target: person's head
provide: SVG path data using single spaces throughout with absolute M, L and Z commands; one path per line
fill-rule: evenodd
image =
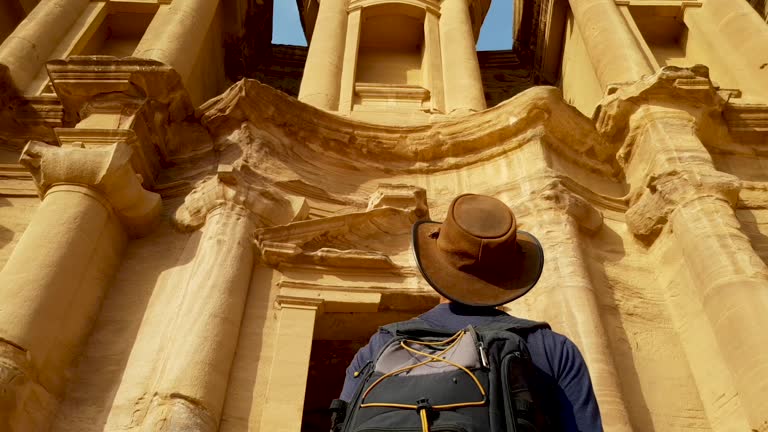
M 450 205 L 444 222 L 420 221 L 413 226 L 412 245 L 418 268 L 427 282 L 445 299 L 470 306 L 497 306 L 511 301 L 527 293 L 537 282 L 541 274 L 544 260 L 542 247 L 534 235 L 518 230 L 514 214 L 506 204 L 490 196 L 466 194 L 456 197 Z

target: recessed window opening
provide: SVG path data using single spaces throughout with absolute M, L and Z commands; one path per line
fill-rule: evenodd
M 301 46 L 307 46 L 307 42 L 304 33 L 299 15 L 297 3 L 295 0 L 279 0 L 273 2 L 272 42 L 274 44 Z
M 132 55 L 154 16 L 152 13 L 120 12 L 111 13 L 106 17 L 79 55 L 108 55 L 118 57 L 127 57 Z
M 637 27 L 656 60 L 660 66 L 670 65 L 675 66 L 689 66 L 686 49 L 688 34 L 688 29 L 683 21 L 682 10 L 679 6 L 629 6 L 629 10 Z
M 511 50 L 513 46 L 513 36 L 514 0 L 492 0 L 490 7 L 483 22 L 476 48 L 479 51 Z
M 424 10 L 416 7 L 400 4 L 386 4 L 363 9 L 356 81 L 360 83 L 394 84 L 423 86 L 424 41 Z

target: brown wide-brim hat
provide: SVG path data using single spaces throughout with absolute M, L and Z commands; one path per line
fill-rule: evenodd
M 538 281 L 543 269 L 544 257 L 543 250 L 538 240 L 532 234 L 517 230 L 515 215 L 507 205 L 491 196 L 464 194 L 454 199 L 450 206 L 444 222 L 420 221 L 413 226 L 413 249 L 418 266 L 425 279 L 436 291 L 449 300 L 471 306 L 498 306 L 516 299 L 530 291 Z

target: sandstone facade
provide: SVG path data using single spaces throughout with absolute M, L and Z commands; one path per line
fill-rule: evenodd
M 451 199 L 464 191 L 494 195 L 512 206 L 522 228 L 540 238 L 547 256 L 542 279 L 531 293 L 506 307 L 512 314 L 546 321 L 576 342 L 588 363 L 607 431 L 768 431 L 768 216 L 768 24 L 754 9 L 760 2 L 737 0 L 515 0 L 515 50 L 477 55 L 473 49 L 490 0 L 299 0 L 309 50 L 270 46 L 270 0 L 8 0 L 0 22 L 0 319 L 0 430 L 12 432 L 183 431 L 220 432 L 326 430 L 326 403 L 338 394 L 347 362 L 379 325 L 410 317 L 432 307 L 438 298 L 419 276 L 409 250 L 409 226 L 422 217 L 441 220 Z

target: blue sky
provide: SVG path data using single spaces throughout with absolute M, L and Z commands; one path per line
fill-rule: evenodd
M 491 7 L 483 25 L 477 46 L 478 50 L 495 50 L 510 49 L 512 45 L 513 0 L 492 0 Z M 296 0 L 274 0 L 273 35 L 272 42 L 278 44 L 297 45 L 306 46 L 306 41 L 302 31 L 298 14 Z

